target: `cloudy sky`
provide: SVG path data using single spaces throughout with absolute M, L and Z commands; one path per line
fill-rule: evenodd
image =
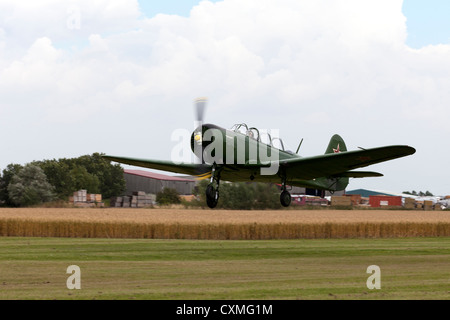
M 450 194 L 449 152 L 450 124 L 450 5 L 448 1 L 388 0 L 346 0 L 326 1 L 272 0 L 172 1 L 96 0 L 62 1 L 0 0 L 0 170 L 12 163 L 24 164 L 35 160 L 69 158 L 100 152 L 113 155 L 170 160 L 172 150 L 179 142 L 170 138 L 176 129 L 192 130 L 194 125 L 193 99 L 205 96 L 209 99 L 205 120 L 227 128 L 242 122 L 264 129 L 278 129 L 288 149 L 295 150 L 300 140 L 305 138 L 299 155 L 308 156 L 323 153 L 331 136 L 338 132 L 346 141 L 348 149 L 366 148 L 397 144 L 411 145 L 418 150 L 415 155 L 370 167 L 370 170 L 382 172 L 385 178 L 352 179 L 349 189 L 368 188 L 399 192 L 407 190 L 430 191 L 439 195 Z

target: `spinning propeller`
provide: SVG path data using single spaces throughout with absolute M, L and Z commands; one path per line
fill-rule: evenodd
M 195 103 L 196 121 L 199 123 L 203 123 L 203 119 L 206 107 L 207 99 L 208 98 L 201 97 L 203 98 L 198 98 L 194 101 Z M 197 125 L 196 128 L 198 127 Z
M 196 156 L 194 159 L 195 164 L 204 164 L 205 162 L 202 155 L 203 151 L 202 139 L 203 135 L 203 121 L 207 102 L 207 98 L 202 97 L 195 99 L 194 103 L 195 109 L 195 118 L 194 131 L 192 135 L 191 142 L 191 146 L 193 151 Z M 199 171 L 198 174 L 204 173 Z

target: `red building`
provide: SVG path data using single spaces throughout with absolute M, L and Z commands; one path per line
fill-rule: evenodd
M 371 207 L 383 207 L 402 206 L 402 197 L 400 196 L 396 196 L 376 195 L 372 195 L 374 196 L 369 196 L 369 203 Z

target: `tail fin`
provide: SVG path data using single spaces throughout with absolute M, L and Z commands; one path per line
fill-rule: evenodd
M 325 152 L 325 154 L 336 153 L 348 151 L 347 150 L 344 140 L 339 135 L 335 134 L 331 139 L 327 148 Z
M 329 154 L 343 152 L 347 151 L 346 145 L 344 141 L 341 136 L 340 136 L 336 134 L 334 135 L 333 135 L 325 152 L 325 154 Z M 330 190 L 338 191 L 343 190 L 346 188 L 349 182 L 349 178 L 344 176 L 345 177 L 340 177 L 332 179 L 327 180 L 330 186 Z

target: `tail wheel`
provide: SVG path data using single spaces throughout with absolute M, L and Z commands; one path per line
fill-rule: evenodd
M 291 196 L 289 192 L 285 190 L 281 193 L 280 197 L 280 201 L 282 206 L 287 207 L 290 205 L 291 201 Z

